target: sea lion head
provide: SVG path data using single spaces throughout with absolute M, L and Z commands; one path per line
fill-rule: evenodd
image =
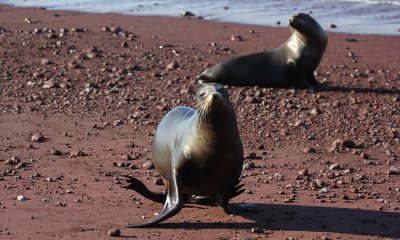
M 203 120 L 217 120 L 217 121 L 221 120 L 225 121 L 230 118 L 236 119 L 233 108 L 229 100 L 228 94 L 225 88 L 221 84 L 209 83 L 203 83 L 196 93 L 196 110 L 198 111 L 199 117 Z
M 300 13 L 293 15 L 288 21 L 290 27 L 295 30 L 295 32 L 304 40 L 302 41 L 318 43 L 322 45 L 325 49 L 325 47 L 327 43 L 327 37 L 324 30 L 322 28 L 317 21 L 308 14 L 303 13 Z

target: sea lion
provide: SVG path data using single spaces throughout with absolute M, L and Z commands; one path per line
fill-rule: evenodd
M 289 19 L 289 25 L 293 32 L 287 41 L 283 43 L 280 47 L 264 52 L 247 55 L 227 60 L 212 67 L 206 70 L 197 77 L 200 82 L 213 82 L 227 85 L 240 86 L 254 86 L 280 88 L 306 88 L 319 84 L 314 76 L 314 71 L 319 64 L 327 45 L 328 40 L 326 34 L 317 21 L 307 14 L 299 13 Z
M 152 150 L 152 156 L 154 165 L 164 180 L 167 194 L 150 192 L 145 185 L 132 177 L 128 178 L 128 188 L 135 190 L 144 196 L 157 202 L 165 201 L 164 207 L 157 217 L 145 223 L 135 225 L 129 224 L 127 228 L 148 227 L 172 217 L 179 212 L 187 200 L 186 196 L 194 195 L 211 198 L 226 211 L 228 211 L 228 203 L 231 198 L 241 193 L 239 181 L 243 163 L 243 148 L 233 108 L 229 101 L 227 92 L 221 84 L 208 83 L 202 84 L 196 94 L 196 109 L 184 106 L 178 106 L 165 115 L 158 126 L 153 139 Z

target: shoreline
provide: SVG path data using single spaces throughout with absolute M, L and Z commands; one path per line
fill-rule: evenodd
M 176 15 L 177 16 L 172 15 L 142 14 L 132 14 L 120 12 L 92 12 L 81 10 L 55 9 L 51 9 L 44 7 L 33 7 L 17 6 L 10 4 L 11 5 L 0 3 L 0 7 L 3 6 L 13 8 L 41 9 L 48 11 L 59 11 L 76 12 L 90 14 L 106 14 L 126 16 L 141 17 L 148 17 L 171 18 L 183 18 L 182 16 Z M 233 24 L 255 26 L 265 27 L 282 28 L 287 28 L 287 22 L 286 24 L 287 19 L 283 19 L 282 26 L 281 23 L 277 24 L 276 22 L 277 21 L 282 22 L 277 19 L 273 24 L 274 20 L 270 19 L 271 23 L 267 24 L 259 23 L 253 23 L 239 22 L 220 19 L 203 19 L 202 16 L 195 16 L 192 18 L 198 18 L 203 20 L 208 21 L 224 24 Z M 332 28 L 327 26 L 323 26 L 325 31 L 331 33 L 345 34 L 366 35 L 391 36 L 395 36 L 400 37 L 400 25 L 398 30 L 392 33 L 388 32 L 382 33 L 353 32 L 345 30 L 341 31 L 340 26 L 337 28 Z M 336 25 L 333 21 L 332 24 Z

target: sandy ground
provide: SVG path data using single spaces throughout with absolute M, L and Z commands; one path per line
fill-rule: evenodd
M 232 200 L 233 215 L 227 215 L 217 206 L 187 206 L 176 216 L 152 229 L 124 229 L 126 223 L 140 223 L 152 217 L 163 207 L 121 187 L 123 174 L 131 174 L 144 181 L 151 189 L 161 191 L 162 187 L 153 183 L 159 176 L 155 170 L 146 167 L 151 158 L 151 139 L 158 122 L 167 111 L 178 105 L 194 106 L 195 77 L 209 66 L 232 57 L 276 47 L 290 36 L 290 29 L 210 22 L 198 19 L 124 16 L 109 14 L 93 14 L 35 9 L 16 9 L 0 5 L 0 239 L 114 239 L 106 234 L 110 228 L 120 228 L 124 239 L 400 239 L 400 67 L 400 37 L 329 33 L 329 45 L 317 72 L 317 79 L 326 86 L 313 90 L 269 89 L 229 87 L 230 98 L 235 108 L 246 157 L 242 178 L 246 192 Z M 232 35 L 242 37 L 243 41 L 231 40 Z M 17 196 L 24 196 L 27 200 L 19 201 Z

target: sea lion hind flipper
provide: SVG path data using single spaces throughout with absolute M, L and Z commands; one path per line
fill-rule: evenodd
M 144 197 L 151 200 L 155 202 L 163 203 L 166 201 L 167 197 L 166 193 L 160 192 L 153 192 L 148 189 L 141 181 L 131 176 L 127 175 L 122 175 L 127 179 L 125 179 L 128 184 L 122 186 L 123 188 L 130 189 L 135 191 Z
M 230 213 L 229 204 L 229 200 L 241 194 L 246 190 L 244 189 L 243 188 L 244 184 L 241 183 L 239 178 L 233 184 L 224 191 L 220 193 L 217 193 L 216 196 L 215 203 L 222 208 L 223 208 L 226 213 Z
M 129 228 L 142 228 L 151 227 L 158 223 L 170 218 L 175 215 L 182 209 L 183 205 L 183 197 L 181 180 L 177 174 L 174 174 L 173 178 L 169 186 L 167 197 L 163 209 L 159 214 L 158 216 L 151 220 L 147 222 L 140 224 L 129 224 L 124 227 Z

